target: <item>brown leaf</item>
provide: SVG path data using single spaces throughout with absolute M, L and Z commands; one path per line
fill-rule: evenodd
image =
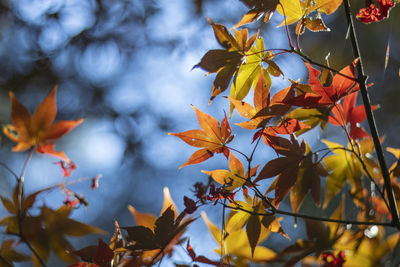
M 259 240 L 260 235 L 261 231 L 261 225 L 260 220 L 258 215 L 251 215 L 247 223 L 246 229 L 247 237 L 248 238 L 251 249 L 252 255 L 254 255 L 254 251 L 256 247 Z

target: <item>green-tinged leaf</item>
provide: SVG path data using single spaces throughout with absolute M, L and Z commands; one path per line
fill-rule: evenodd
M 286 20 L 285 20 L 278 26 L 284 26 L 285 24 L 289 25 L 296 22 L 302 18 L 305 13 L 303 2 L 299 0 L 280 0 L 280 5 L 277 6 L 277 10 L 281 15 L 286 16 Z
M 321 107 L 317 109 L 312 109 L 298 108 L 293 110 L 285 116 L 287 117 L 285 118 L 291 118 L 299 120 L 311 127 L 309 128 L 304 128 L 296 132 L 297 136 L 306 132 L 312 129 L 318 125 L 319 124 L 322 131 L 323 131 L 328 121 L 329 115 L 329 109 L 324 107 Z
M 278 65 L 272 60 L 264 59 L 265 62 L 268 63 L 267 71 L 272 75 L 276 77 L 279 77 L 280 75 L 284 76 L 283 72 L 282 71 Z
M 239 69 L 237 76 L 235 80 L 231 85 L 230 96 L 231 99 L 242 100 L 246 97 L 249 92 L 251 87 L 255 88 L 260 76 L 260 72 L 262 68 L 261 64 L 265 53 L 264 48 L 264 42 L 262 37 L 258 37 L 256 41 L 255 46 L 252 46 L 248 52 L 246 57 L 245 62 Z M 266 72 L 264 76 L 269 89 L 271 83 L 270 78 Z M 231 115 L 235 106 L 231 103 L 230 110 Z
M 237 212 L 235 212 L 229 219 L 226 224 L 226 230 L 228 234 L 239 230 L 243 228 L 246 223 L 249 219 L 251 215 L 249 212 L 239 211 Z M 252 211 L 252 209 L 249 209 L 249 211 Z
M 344 185 L 346 181 L 349 182 L 353 189 L 351 189 L 359 194 L 362 194 L 361 175 L 362 174 L 361 170 L 362 168 L 359 162 L 354 157 L 351 152 L 344 150 L 342 146 L 339 144 L 325 140 L 322 140 L 331 150 L 334 154 L 326 157 L 322 160 L 329 174 L 327 178 L 327 182 L 325 188 L 325 197 L 324 208 L 328 204 L 329 200 L 341 190 Z
M 254 254 L 252 254 L 252 250 L 249 245 L 249 241 L 247 237 L 247 233 L 242 229 L 238 230 L 228 234 L 223 241 L 225 245 L 223 250 L 226 254 L 234 256 L 245 259 L 245 262 L 253 261 L 254 262 L 262 262 L 270 260 L 276 256 L 276 253 L 269 249 L 261 246 L 256 246 L 254 250 Z M 221 235 L 221 230 L 213 223 L 208 219 L 207 215 L 203 211 L 202 216 L 214 238 L 220 246 L 222 244 Z M 269 231 L 265 228 L 261 228 L 258 243 L 260 243 L 266 239 L 269 235 Z M 215 252 L 220 253 L 222 249 L 220 249 Z
M 258 215 L 251 215 L 248 221 L 246 228 L 247 237 L 251 248 L 252 256 L 254 255 L 254 251 L 256 247 L 257 246 L 261 231 L 261 225 L 260 220 Z

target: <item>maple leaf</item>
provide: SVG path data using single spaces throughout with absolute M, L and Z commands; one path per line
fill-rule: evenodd
M 139 212 L 133 207 L 129 205 L 129 210 L 134 217 L 136 222 L 136 226 L 130 227 L 122 227 L 128 231 L 128 241 L 132 241 L 137 242 L 129 247 L 133 250 L 138 249 L 145 249 L 135 263 L 138 264 L 148 265 L 154 259 L 154 262 L 161 259 L 162 254 L 171 254 L 175 245 L 179 242 L 188 225 L 194 221 L 191 217 L 182 221 L 187 212 L 179 213 L 167 187 L 165 187 L 163 191 L 164 195 L 163 207 L 162 207 L 160 216 L 158 218 L 152 214 Z M 161 248 L 163 249 L 163 253 L 159 254 Z M 153 258 L 160 255 L 157 259 Z
M 9 262 L 20 262 L 27 261 L 31 260 L 30 257 L 15 250 L 15 249 L 18 244 L 19 243 L 14 240 L 6 240 L 2 240 L 2 241 L 0 249 L 0 255 L 3 257 L 1 258 L 6 260 Z M 0 261 L 0 266 L 10 266 L 6 264 L 1 260 Z
M 400 234 L 396 233 L 389 235 L 385 235 L 383 226 L 370 226 L 374 227 L 375 237 L 369 237 L 362 231 L 358 233 L 348 230 L 336 241 L 333 247 L 336 251 L 346 251 L 346 261 L 345 266 L 365 266 L 367 267 L 380 266 L 384 265 L 384 262 L 391 262 L 386 259 L 394 256 L 395 248 L 400 240 Z
M 324 22 L 320 16 L 317 16 L 317 17 L 313 19 L 314 18 L 306 17 L 304 18 L 299 21 L 296 27 L 296 35 L 302 35 L 305 31 L 306 28 L 311 31 L 314 32 L 326 31 L 330 31 L 330 29 L 326 26 Z
M 342 189 L 346 182 L 346 181 L 350 183 L 352 187 L 352 191 L 356 194 L 361 195 L 363 187 L 361 181 L 362 171 L 362 167 L 358 159 L 354 156 L 352 152 L 345 150 L 340 144 L 336 143 L 326 140 L 322 140 L 334 154 L 326 157 L 323 160 L 324 165 L 329 172 L 325 188 L 325 201 L 324 206 Z M 349 144 L 349 148 L 351 148 L 351 144 Z
M 229 205 L 232 209 L 228 217 L 229 218 L 225 226 L 227 233 L 230 234 L 236 231 L 241 230 L 246 224 L 246 232 L 249 243 L 253 254 L 261 236 L 262 232 L 269 231 L 278 233 L 289 239 L 287 235 L 283 230 L 279 222 L 283 218 L 276 218 L 275 216 L 269 215 L 264 216 L 253 214 L 258 213 L 260 214 L 265 213 L 266 208 L 263 201 L 256 196 L 253 197 L 253 199 L 248 195 L 244 193 L 245 201 L 237 201 L 229 203 Z M 240 210 L 236 212 L 235 208 L 240 208 Z
M 231 142 L 233 138 L 231 129 L 225 113 L 225 116 L 220 125 L 217 120 L 211 116 L 197 109 L 196 107 L 192 106 L 196 113 L 201 129 L 187 131 L 179 133 L 168 133 L 168 135 L 176 136 L 191 146 L 202 148 L 192 154 L 188 161 L 179 167 L 179 169 L 185 166 L 200 163 L 206 160 L 214 155 L 214 153 L 223 153 L 228 160 L 229 154 L 229 150 L 226 146 L 227 143 Z
M 273 136 L 270 137 L 271 145 L 275 150 L 278 153 L 285 156 L 270 160 L 263 168 L 254 182 L 255 183 L 261 180 L 271 178 L 277 176 L 277 178 L 268 190 L 269 191 L 275 188 L 275 198 L 274 202 L 277 207 L 279 204 L 292 188 L 290 196 L 292 209 L 296 214 L 307 193 L 311 190 L 311 195 L 316 204 L 320 205 L 320 176 L 325 176 L 328 174 L 318 161 L 317 156 L 313 159 L 311 150 L 304 141 L 300 145 L 292 134 L 290 141 L 281 137 Z
M 81 262 L 73 265 L 67 267 L 78 267 L 82 266 L 93 267 L 105 267 L 110 266 L 112 261 L 114 257 L 114 251 L 110 249 L 110 247 L 102 240 L 98 239 L 98 246 L 88 246 L 83 248 L 79 250 L 71 251 L 70 253 L 78 256 L 85 262 Z
M 229 97 L 230 102 L 237 110 L 241 116 L 249 119 L 249 121 L 242 122 L 240 123 L 235 123 L 243 128 L 253 130 L 259 128 L 263 128 L 256 132 L 253 139 L 254 141 L 261 135 L 263 135 L 264 142 L 269 145 L 268 136 L 275 136 L 278 134 L 290 134 L 305 128 L 309 128 L 309 126 L 295 119 L 284 119 L 274 122 L 275 125 L 266 126 L 271 118 L 284 115 L 291 107 L 291 106 L 284 103 L 284 99 L 290 98 L 294 96 L 294 91 L 295 85 L 298 86 L 298 83 L 293 84 L 287 88 L 281 90 L 275 94 L 271 98 L 269 89 L 269 85 L 266 81 L 263 69 L 261 67 L 259 78 L 255 87 L 254 94 L 254 107 L 249 104 L 239 100 Z
M 229 190 L 233 190 L 246 184 L 246 179 L 248 178 L 248 174 L 244 172 L 244 167 L 240 160 L 235 157 L 232 152 L 229 159 L 229 167 L 230 171 L 222 169 L 215 170 L 211 171 L 201 171 L 210 176 L 217 182 L 220 184 L 225 185 L 224 189 Z M 250 175 L 253 176 L 256 174 L 258 166 L 251 168 Z
M 244 4 L 250 8 L 251 8 L 234 27 L 235 28 L 239 27 L 246 24 L 256 21 L 260 18 L 265 14 L 264 22 L 268 22 L 271 16 L 276 9 L 279 2 L 278 0 L 272 0 L 268 1 L 260 0 L 241 0 Z
M 255 88 L 256 83 L 259 79 L 260 71 L 263 68 L 262 65 L 264 58 L 265 51 L 263 38 L 259 37 L 256 41 L 254 46 L 252 46 L 246 55 L 245 60 L 239 69 L 235 77 L 234 82 L 232 82 L 230 90 L 230 98 L 242 100 L 246 97 L 249 92 L 251 87 Z M 267 70 L 264 74 L 267 85 L 269 88 L 271 85 L 271 79 Z M 234 107 L 231 103 L 230 108 L 230 117 L 233 111 Z
M 271 178 L 278 175 L 275 187 L 275 204 L 277 207 L 283 199 L 296 182 L 299 170 L 299 166 L 304 158 L 305 148 L 305 143 L 303 142 L 301 146 L 292 138 L 293 143 L 286 139 L 279 137 L 271 137 L 274 143 L 272 145 L 276 152 L 285 155 L 285 157 L 280 157 L 272 160 L 267 163 L 260 172 L 254 183 L 264 179 Z M 277 145 L 277 141 L 279 141 L 280 145 Z
M 267 23 L 275 10 L 287 18 L 278 26 L 288 25 L 294 23 L 299 20 L 307 16 L 311 13 L 315 11 L 319 14 L 320 12 L 324 13 L 328 15 L 336 11 L 342 2 L 342 0 L 318 0 L 312 1 L 290 0 L 266 0 L 240 0 L 250 9 L 234 27 L 235 28 L 239 27 L 246 24 L 257 21 L 259 19 L 265 14 L 264 22 Z
M 300 108 L 295 109 L 288 113 L 288 114 L 284 117 L 288 119 L 291 118 L 301 121 L 307 125 L 311 127 L 307 128 L 304 128 L 297 131 L 296 132 L 296 136 L 297 136 L 306 132 L 310 130 L 319 125 L 322 132 L 324 130 L 329 118 L 329 115 L 330 109 L 326 107 L 319 107 L 314 109 Z
M 270 249 L 259 245 L 262 242 L 267 238 L 269 234 L 269 230 L 264 227 L 261 228 L 258 240 L 257 241 L 257 245 L 252 249 L 249 243 L 248 237 L 246 232 L 242 229 L 230 233 L 227 237 L 222 240 L 222 233 L 220 229 L 212 222 L 209 219 L 205 212 L 202 212 L 201 215 L 203 219 L 208 227 L 213 237 L 219 245 L 223 246 L 215 251 L 220 254 L 223 250 L 225 255 L 232 256 L 237 256 L 236 266 L 247 266 L 243 264 L 250 262 L 264 262 L 271 259 L 275 257 L 276 253 Z
M 355 106 L 358 92 L 356 92 L 346 96 L 343 100 L 343 104 L 335 104 L 335 107 L 332 108 L 332 114 L 328 120 L 331 123 L 336 126 L 340 126 L 347 127 L 347 124 L 350 124 L 350 137 L 353 139 L 358 139 L 370 137 L 370 136 L 362 127 L 361 129 L 360 123 L 366 119 L 366 113 L 364 105 L 359 106 Z M 375 105 L 371 106 L 371 110 L 375 110 L 380 106 Z
M 322 85 L 318 78 L 321 72 L 318 70 L 312 67 L 309 63 L 305 62 L 306 67 L 308 68 L 309 74 L 309 83 L 313 92 L 307 92 L 303 94 L 298 95 L 290 99 L 285 99 L 284 103 L 302 107 L 311 108 L 316 108 L 322 106 L 331 106 L 344 97 L 349 94 L 357 91 L 360 89 L 358 83 L 355 83 L 355 81 L 339 74 L 335 74 L 332 81 L 331 85 L 326 87 Z M 347 66 L 340 71 L 340 73 L 347 76 L 351 78 L 355 78 L 354 74 L 354 70 L 358 60 L 356 59 L 351 65 Z
M 227 89 L 233 76 L 242 71 L 238 70 L 243 63 L 245 58 L 245 53 L 250 50 L 257 38 L 258 32 L 253 35 L 248 39 L 248 30 L 246 29 L 235 31 L 235 38 L 230 34 L 226 27 L 220 24 L 216 24 L 212 20 L 208 18 L 209 23 L 212 25 L 217 42 L 225 49 L 217 49 L 208 51 L 202 58 L 200 62 L 192 68 L 200 67 L 209 73 L 218 73 L 214 81 L 214 82 L 210 101 Z
M 92 233 L 105 234 L 100 228 L 79 222 L 69 218 L 72 208 L 65 205 L 56 210 L 53 210 L 45 206 L 41 207 L 40 215 L 32 216 L 27 213 L 22 217 L 22 221 L 16 216 L 11 216 L 5 217 L 0 221 L 0 225 L 6 225 L 6 233 L 20 233 L 20 228 L 23 229 L 24 238 L 30 243 L 42 260 L 47 261 L 51 250 L 53 250 L 57 257 L 66 262 L 76 262 L 76 257 L 66 251 L 73 251 L 73 247 L 65 236 L 70 236 L 81 237 Z M 23 202 L 23 213 L 32 206 L 35 198 L 40 191 L 30 194 Z M 3 204 L 9 202 L 5 205 L 10 213 L 17 213 L 16 206 L 10 205 L 10 201 L 5 201 L 2 198 Z M 35 266 L 41 266 L 41 263 L 34 252 L 31 257 Z M 17 194 L 13 193 L 14 202 L 17 203 Z M 17 226 L 21 223 L 21 227 Z
M 31 147 L 35 147 L 37 152 L 51 155 L 60 158 L 69 163 L 72 161 L 61 151 L 57 153 L 54 149 L 54 145 L 53 140 L 57 139 L 61 137 L 83 122 L 83 119 L 54 122 L 57 110 L 55 97 L 57 89 L 55 86 L 50 93 L 41 103 L 32 116 L 25 106 L 18 101 L 12 92 L 9 93 L 11 102 L 12 116 L 13 125 L 9 124 L 3 128 L 4 134 L 12 140 L 18 143 L 12 150 L 15 151 L 25 151 Z

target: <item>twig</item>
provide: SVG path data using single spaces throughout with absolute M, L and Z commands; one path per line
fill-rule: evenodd
M 357 221 L 345 220 L 340 220 L 323 217 L 310 216 L 310 215 L 295 213 L 284 211 L 277 209 L 274 211 L 278 214 L 287 215 L 294 217 L 300 217 L 306 219 L 316 220 L 319 221 L 332 222 L 344 224 L 364 225 L 374 225 L 389 226 L 393 226 L 393 224 L 391 223 L 377 222 Z
M 9 262 L 4 256 L 0 254 L 0 261 L 7 265 L 7 266 L 12 267 L 13 266 L 12 263 Z
M 0 162 L 0 166 L 1 166 L 11 173 L 15 178 L 18 183 L 19 176 L 18 178 L 18 176 L 9 166 L 2 162 Z
M 330 67 L 324 64 L 319 63 L 313 60 L 307 56 L 303 53 L 297 50 L 293 50 L 292 53 L 295 53 L 311 64 L 314 65 L 318 66 L 325 69 L 329 70 L 337 74 L 353 81 L 357 82 L 361 81 L 357 78 L 351 77 L 340 72 L 340 71 Z
M 17 179 L 18 185 L 17 183 L 18 188 L 17 195 L 17 211 L 18 231 L 19 231 L 18 235 L 22 241 L 23 241 L 38 260 L 42 266 L 46 266 L 45 262 L 44 261 L 23 234 L 23 228 L 22 224 L 24 213 L 22 209 L 22 205 L 24 194 L 23 189 L 23 185 L 26 171 L 29 163 L 32 157 L 34 150 L 32 147 L 29 151 L 27 158 L 24 164 L 20 175 Z
M 357 66 L 359 84 L 364 106 L 366 111 L 367 119 L 372 137 L 375 147 L 375 149 L 381 169 L 385 187 L 386 189 L 392 217 L 392 225 L 393 225 L 400 229 L 400 224 L 399 215 L 395 198 L 390 179 L 390 175 L 388 170 L 384 156 L 382 147 L 380 143 L 378 132 L 375 121 L 372 111 L 369 97 L 366 84 L 367 77 L 364 73 L 362 59 L 360 55 L 358 43 L 351 14 L 349 0 L 344 0 L 343 3 L 344 3 L 346 20 L 350 30 L 350 38 L 352 46 L 354 57 L 359 59 Z

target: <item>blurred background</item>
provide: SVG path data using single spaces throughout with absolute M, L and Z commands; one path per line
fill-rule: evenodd
M 229 102 L 221 96 L 207 107 L 214 75 L 204 77 L 205 72 L 199 69 L 191 70 L 208 50 L 219 48 L 206 16 L 230 28 L 237 23 L 248 8 L 238 0 L 26 0 L 14 1 L 0 0 L 0 123 L 4 125 L 11 122 L 8 92 L 13 91 L 21 102 L 33 111 L 54 85 L 58 85 L 57 101 L 58 111 L 57 120 L 85 118 L 85 122 L 57 143 L 56 149 L 65 151 L 78 167 L 68 179 L 89 178 L 101 173 L 100 186 L 97 190 L 90 190 L 90 181 L 73 185 L 70 189 L 86 197 L 90 205 L 74 211 L 73 218 L 96 225 L 112 233 L 115 219 L 122 226 L 131 226 L 135 221 L 126 206 L 132 205 L 139 210 L 159 215 L 163 197 L 163 187 L 168 186 L 179 209 L 183 210 L 183 195 L 192 196 L 191 186 L 198 181 L 207 181 L 207 177 L 199 171 L 228 167 L 221 154 L 201 164 L 178 169 L 195 150 L 176 138 L 165 134 L 200 128 L 190 103 L 221 121 L 224 111 L 229 111 Z M 370 90 L 372 102 L 381 105 L 381 109 L 375 112 L 381 135 L 385 135 L 387 146 L 400 147 L 400 107 L 399 69 L 400 65 L 400 10 L 397 6 L 391 11 L 390 19 L 370 25 L 356 23 L 369 81 L 375 84 Z M 331 32 L 312 33 L 306 32 L 302 37 L 302 48 L 307 55 L 321 63 L 329 52 L 331 66 L 339 69 L 352 62 L 352 53 L 346 37 L 347 30 L 342 8 L 324 20 Z M 62 173 L 56 158 L 35 154 L 29 166 L 25 182 L 27 193 L 63 182 Z M 259 22 L 249 25 L 251 35 L 260 27 L 267 48 L 288 48 L 284 28 L 277 28 L 283 18 L 276 12 L 268 25 Z M 192 245 L 197 253 L 212 256 L 210 247 L 216 246 L 200 218 L 189 230 Z M 307 80 L 307 74 L 300 58 L 289 56 L 275 58 L 287 78 Z M 0 160 L 19 174 L 27 153 L 11 153 L 12 142 L 3 136 L 1 141 Z M 232 124 L 243 120 L 235 112 L 230 123 L 236 136 L 232 145 L 246 153 L 250 152 L 251 133 Z M 342 132 L 329 126 L 326 132 L 312 131 L 304 136 L 313 147 L 320 146 L 318 139 L 328 137 L 341 141 Z M 65 195 L 57 190 L 41 195 L 40 202 L 55 209 L 63 203 Z M 0 195 L 9 197 L 15 184 L 13 178 L 4 169 L 0 169 Z M 275 155 L 263 145 L 257 155 L 258 164 L 263 164 Z M 289 85 L 288 81 L 281 78 L 273 78 L 272 93 Z M 221 216 L 221 207 L 209 207 L 205 210 L 216 223 Z M 95 243 L 98 237 L 89 237 L 84 240 L 72 240 L 77 247 Z M 174 262 L 190 261 L 182 249 L 174 255 Z M 272 248 L 289 243 L 279 236 L 272 236 Z M 364 5 L 364 1 L 354 1 L 353 9 L 357 10 Z M 289 217 L 283 221 L 283 226 L 293 224 L 293 220 Z M 386 70 L 385 57 L 388 45 L 390 49 Z M 292 240 L 296 240 L 300 233 L 291 233 Z M 165 266 L 170 266 L 173 261 L 164 261 Z M 5 209 L 0 209 L 1 218 L 5 215 Z M 390 163 L 395 159 L 387 157 Z

